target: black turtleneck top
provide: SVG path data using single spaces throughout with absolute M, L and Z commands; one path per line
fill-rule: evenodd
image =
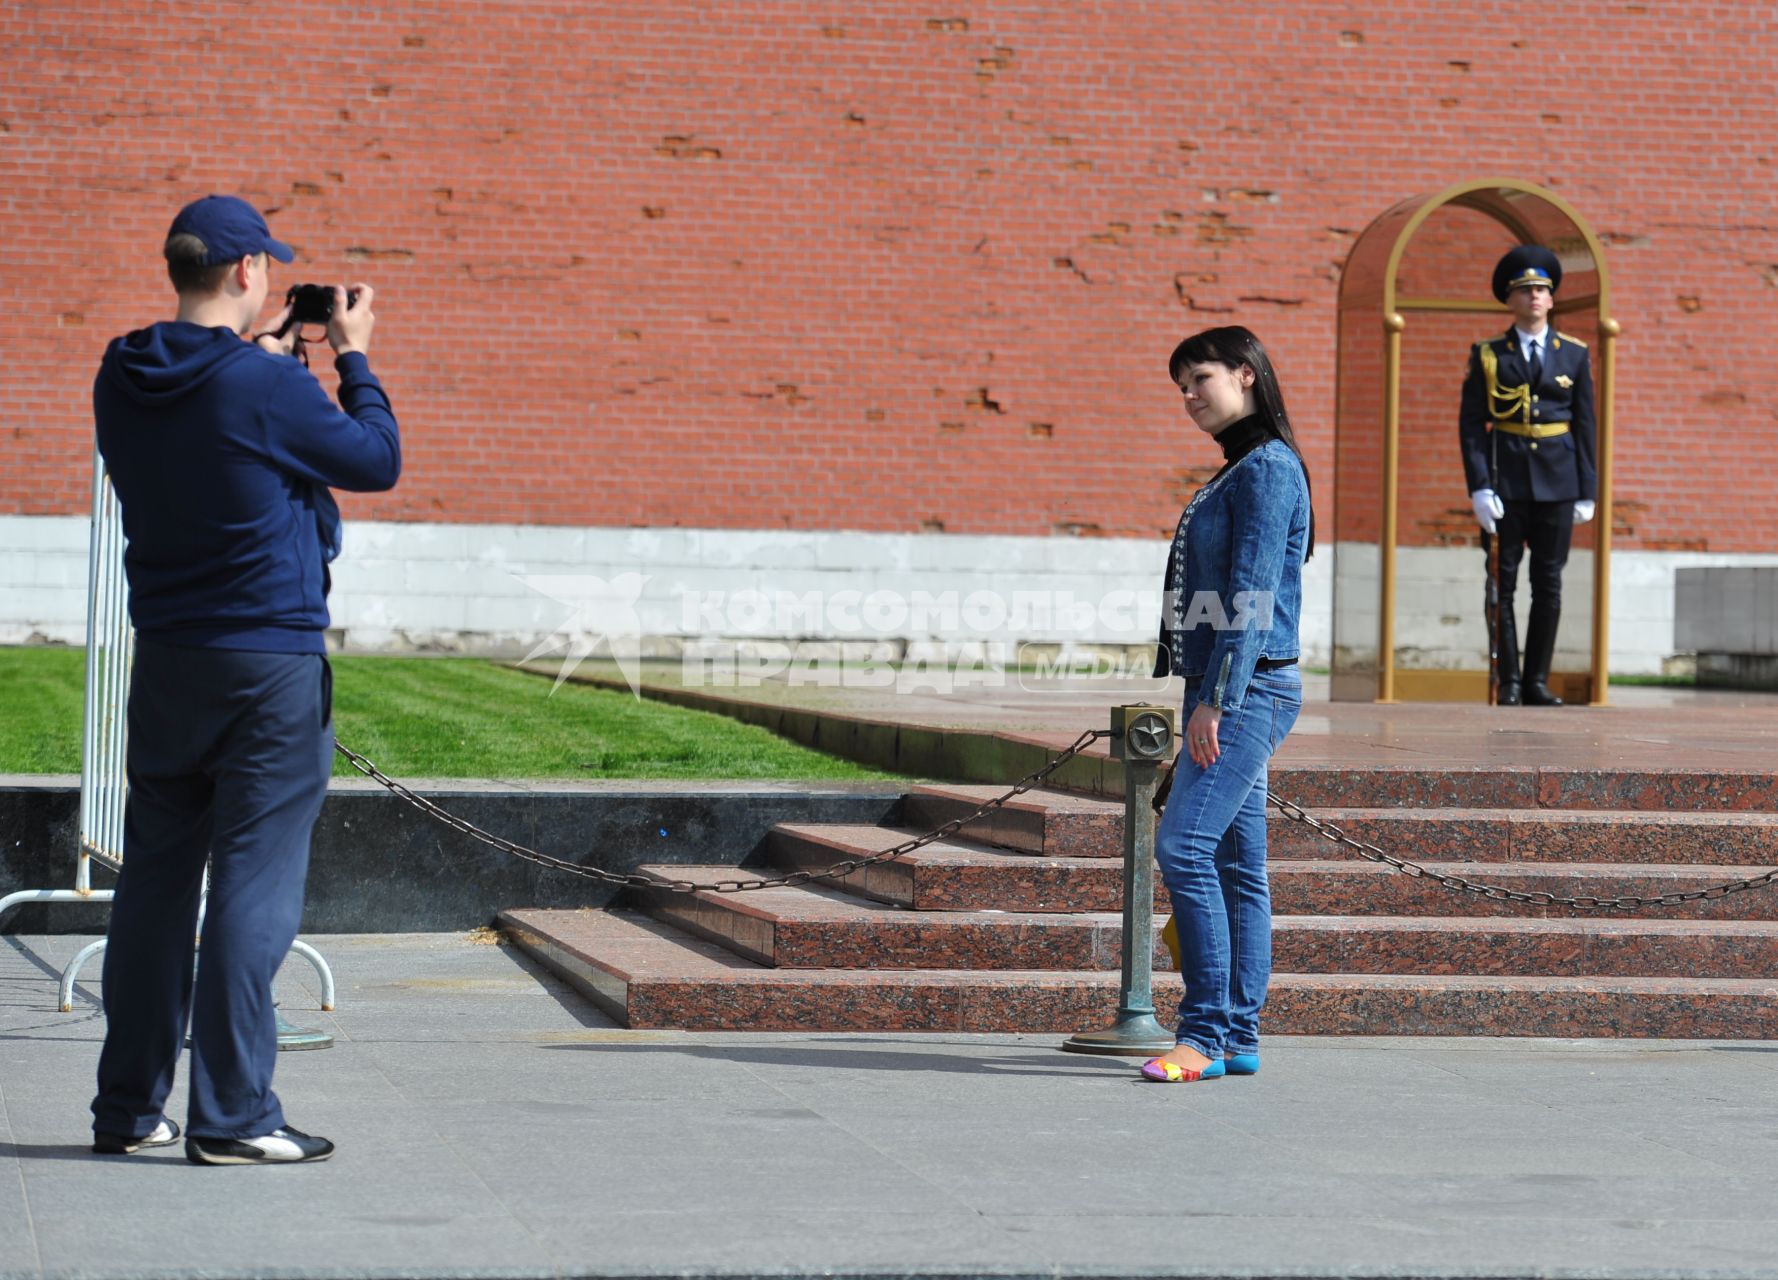
M 1225 461 L 1217 476 L 1221 475 L 1247 455 L 1271 438 L 1266 417 L 1257 413 L 1238 420 L 1214 435 L 1213 439 L 1222 449 Z

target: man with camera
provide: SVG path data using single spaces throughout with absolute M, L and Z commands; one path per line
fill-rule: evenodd
M 232 196 L 208 196 L 181 209 L 163 246 L 178 315 L 110 343 L 93 390 L 98 445 L 121 505 L 136 650 L 128 706 L 128 781 L 123 863 L 112 911 L 102 979 L 107 1028 L 93 1109 L 96 1153 L 123 1154 L 176 1141 L 181 1130 L 162 1113 L 189 1021 L 192 1047 L 185 1155 L 198 1164 L 296 1163 L 327 1158 L 333 1145 L 288 1126 L 271 1083 L 278 1046 L 271 983 L 299 929 L 312 829 L 326 790 L 332 759 L 331 676 L 324 651 L 329 565 L 340 548 L 340 518 L 328 487 L 380 492 L 395 485 L 401 465 L 398 429 L 388 398 L 368 365 L 374 291 L 365 284 L 293 295 L 268 332 L 245 341 L 268 296 L 270 263 L 294 260 L 255 208 Z M 337 407 L 295 353 L 305 318 L 324 319 L 339 378 Z M 195 980 L 191 955 L 206 864 L 211 883 Z

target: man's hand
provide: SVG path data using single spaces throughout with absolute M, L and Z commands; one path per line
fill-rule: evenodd
M 333 315 L 326 329 L 327 340 L 337 356 L 356 351 L 367 356 L 375 321 L 371 308 L 374 292 L 368 284 L 357 282 L 350 287 L 357 294 L 356 303 L 348 308 L 348 293 L 345 287 L 334 285 L 334 302 Z
M 1596 507 L 1594 500 L 1577 500 L 1574 505 L 1574 524 L 1584 524 L 1589 522 L 1594 518 Z
M 1472 505 L 1476 519 L 1483 532 L 1492 535 L 1496 532 L 1496 523 L 1504 514 L 1504 505 L 1491 488 L 1482 488 L 1471 493 Z
M 281 355 L 292 355 L 300 338 L 299 326 L 289 324 L 292 308 L 289 303 L 271 319 L 266 331 L 259 334 L 255 339 L 256 344 L 266 351 Z

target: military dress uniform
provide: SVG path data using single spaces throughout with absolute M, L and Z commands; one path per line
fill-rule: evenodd
M 1521 686 L 1528 702 L 1560 704 L 1547 687 L 1561 607 L 1561 579 L 1570 549 L 1576 502 L 1596 499 L 1594 392 L 1587 345 L 1550 325 L 1538 336 L 1539 348 L 1528 362 L 1517 326 L 1472 348 L 1461 397 L 1460 440 L 1469 492 L 1491 488 L 1506 510 L 1496 523 L 1499 632 L 1496 639 L 1502 703 L 1518 701 Z M 1540 283 L 1555 290 L 1562 270 L 1553 253 L 1532 245 L 1507 253 L 1494 273 L 1494 293 L 1503 302 L 1512 289 Z M 1531 597 L 1521 679 L 1514 602 L 1519 564 L 1528 548 Z M 1483 532 L 1484 552 L 1491 539 Z

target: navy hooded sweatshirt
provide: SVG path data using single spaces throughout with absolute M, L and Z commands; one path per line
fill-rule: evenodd
M 286 653 L 324 653 L 329 562 L 340 550 L 339 513 L 328 488 L 376 492 L 393 487 L 400 473 L 400 438 L 389 400 L 361 353 L 338 356 L 339 408 L 299 360 L 266 351 L 226 328 L 167 321 L 116 339 L 107 349 L 94 389 L 97 442 L 121 505 L 132 622 L 140 635 L 178 646 Z

